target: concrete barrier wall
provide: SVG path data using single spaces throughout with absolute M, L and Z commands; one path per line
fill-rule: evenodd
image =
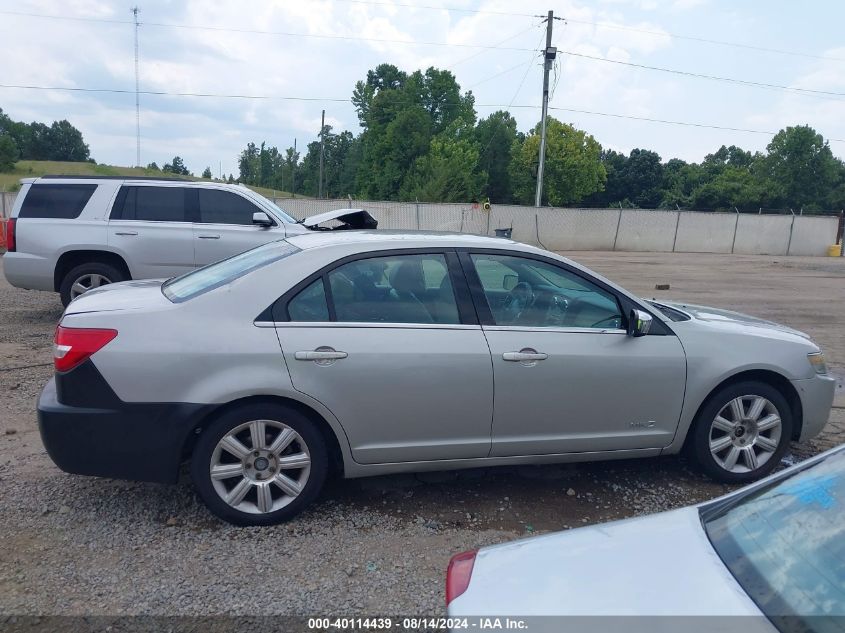
M 616 250 L 629 251 L 671 252 L 673 248 L 676 229 L 679 225 L 680 211 L 670 211 L 633 210 L 621 210 L 618 233 L 616 237 Z
M 785 255 L 789 246 L 789 236 L 793 220 L 792 216 L 769 216 L 740 214 L 738 218 L 737 232 L 734 252 L 742 254 L 754 254 Z
M 378 220 L 380 229 L 453 231 L 493 236 L 496 229 L 512 228 L 514 240 L 562 251 L 593 250 L 702 252 L 779 255 L 825 255 L 829 246 L 835 242 L 838 217 L 770 215 L 629 209 L 536 208 L 512 205 L 494 205 L 489 211 L 468 203 L 433 204 L 410 202 L 375 202 L 355 200 L 319 200 L 304 198 L 274 200 L 278 205 L 297 219 L 340 208 L 365 208 Z M 0 216 L 9 217 L 17 193 L 0 193 Z
M 829 246 L 835 243 L 835 234 L 838 222 L 837 218 L 797 216 L 795 220 L 788 255 L 825 255 Z
M 675 242 L 675 251 L 684 252 L 730 253 L 734 242 L 734 234 L 737 221 L 737 214 L 687 212 L 680 215 Z

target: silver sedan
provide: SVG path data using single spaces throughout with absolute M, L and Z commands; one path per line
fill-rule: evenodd
M 748 316 L 705 307 L 645 301 L 564 257 L 508 240 L 451 234 L 370 232 L 305 234 L 274 242 L 167 281 L 130 281 L 87 292 L 70 304 L 56 332 L 56 376 L 45 387 L 38 406 L 42 439 L 56 465 L 73 473 L 166 482 L 175 481 L 181 461 L 190 460 L 194 485 L 213 513 L 236 524 L 267 524 L 290 518 L 312 501 L 330 474 L 353 477 L 408 471 L 646 457 L 689 451 L 704 472 L 724 482 L 748 482 L 769 473 L 792 440 L 805 440 L 818 434 L 827 421 L 835 387 L 819 349 L 805 334 Z

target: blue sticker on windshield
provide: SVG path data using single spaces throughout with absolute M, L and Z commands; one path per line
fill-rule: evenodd
M 834 486 L 838 477 L 834 474 L 823 475 L 825 476 L 814 477 L 780 487 L 779 493 L 794 496 L 799 502 L 805 505 L 819 504 L 823 509 L 829 509 L 836 505 L 837 500 L 833 493 Z

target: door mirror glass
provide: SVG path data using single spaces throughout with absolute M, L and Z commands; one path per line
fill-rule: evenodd
M 269 227 L 273 225 L 273 223 L 269 216 L 263 211 L 258 211 L 253 213 L 252 220 L 253 224 L 263 227 Z
M 636 309 L 632 309 L 630 313 L 627 330 L 628 336 L 637 337 L 645 336 L 650 330 L 653 318 L 649 313 Z
M 514 274 L 508 274 L 503 277 L 503 289 L 507 291 L 511 291 L 517 286 L 518 282 L 518 276 Z

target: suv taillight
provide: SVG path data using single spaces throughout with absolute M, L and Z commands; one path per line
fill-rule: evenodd
M 5 228 L 5 233 L 6 247 L 8 252 L 16 252 L 16 237 L 15 230 L 16 218 L 11 218 L 6 221 Z
M 69 328 L 59 325 L 56 330 L 54 345 L 54 364 L 57 372 L 66 372 L 76 367 L 102 348 L 117 336 L 118 332 L 112 329 Z
M 471 578 L 475 560 L 477 554 L 477 550 L 471 550 L 454 555 L 448 564 L 446 584 L 446 602 L 447 606 L 456 598 L 464 593 L 469 585 Z

